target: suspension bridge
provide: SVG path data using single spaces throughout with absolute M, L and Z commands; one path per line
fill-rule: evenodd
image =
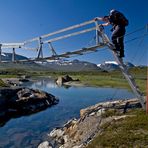
M 0 62 L 8 62 L 2 60 L 2 51 L 6 49 L 12 49 L 12 62 L 20 62 L 35 61 L 54 60 L 62 58 L 68 58 L 74 55 L 83 55 L 87 53 L 94 52 L 95 52 L 104 47 L 107 47 L 112 53 L 116 62 L 117 62 L 122 73 L 128 82 L 131 88 L 135 95 L 139 100 L 141 104 L 144 109 L 146 108 L 145 101 L 145 99 L 143 95 L 140 91 L 134 79 L 130 73 L 129 72 L 122 59 L 120 58 L 119 57 L 117 52 L 113 50 L 114 46 L 108 37 L 104 32 L 104 30 L 101 25 L 99 25 L 98 21 L 92 20 L 83 23 L 72 26 L 47 34 L 28 40 L 25 41 L 21 43 L 1 43 L 0 46 Z M 91 31 L 95 31 L 95 44 L 92 46 L 85 47 L 74 51 L 69 51 L 64 53 L 58 54 L 52 44 L 52 43 L 57 41 L 75 36 L 86 33 L 91 32 Z M 16 53 L 15 50 L 18 49 L 32 50 L 36 51 L 36 57 L 34 58 L 30 58 L 22 60 L 16 60 L 15 57 Z M 44 58 L 43 52 L 43 48 L 45 44 L 47 44 L 51 54 L 51 56 L 45 57 Z M 91 25 L 89 24 L 93 24 L 93 27 L 89 27 L 89 28 L 78 31 L 74 31 L 73 30 L 80 29 L 81 27 Z M 63 33 L 68 32 L 68 31 L 73 31 L 74 32 L 61 35 L 59 34 Z M 32 43 L 35 44 L 35 48 L 31 46 Z M 57 37 L 51 37 L 55 35 L 60 35 Z M 30 45 L 30 47 L 27 46 Z
M 98 29 L 99 29 L 97 21 L 96 21 L 93 20 L 89 21 L 76 25 L 66 28 L 62 29 L 58 31 L 54 32 L 44 35 L 28 40 L 21 43 L 1 43 L 0 46 L 0 62 L 8 62 L 6 61 L 2 61 L 1 54 L 2 56 L 2 50 L 8 49 L 12 49 L 12 62 L 17 62 L 34 61 L 53 60 L 60 58 L 67 58 L 73 55 L 82 55 L 88 52 L 96 51 L 97 48 L 106 46 L 106 43 L 109 41 L 105 41 L 105 38 L 101 38 L 104 40 L 100 41 L 99 40 L 100 36 L 98 33 Z M 58 54 L 52 44 L 53 42 L 64 39 L 74 36 L 86 33 L 93 31 L 94 30 L 96 30 L 96 44 L 93 46 L 80 49 L 73 51 L 60 54 Z M 21 60 L 17 61 L 15 58 L 15 54 L 16 54 L 15 50 L 19 48 L 20 49 L 31 50 L 33 50 L 37 53 L 35 58 L 30 58 L 27 60 Z M 58 35 L 58 34 L 73 30 L 94 23 L 95 25 L 95 26 L 90 28 L 75 32 L 74 32 L 64 35 L 49 39 L 48 38 L 54 35 Z M 49 49 L 51 53 L 51 56 L 48 57 L 44 57 L 43 54 L 43 45 L 46 45 L 44 44 L 48 44 Z M 32 48 L 27 47 L 27 46 L 33 44 L 31 43 L 36 44 L 36 47 Z

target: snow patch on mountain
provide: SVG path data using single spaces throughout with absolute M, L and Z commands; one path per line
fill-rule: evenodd
M 98 67 L 103 70 L 107 71 L 111 71 L 119 69 L 119 67 L 116 61 L 104 61 L 103 63 L 99 64 L 97 64 Z M 133 64 L 129 62 L 125 62 L 126 66 L 129 68 L 134 67 L 134 65 Z

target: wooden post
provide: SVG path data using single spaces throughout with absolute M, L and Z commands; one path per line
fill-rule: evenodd
M 52 45 L 51 42 L 48 42 L 48 43 L 50 50 L 51 48 L 52 56 L 56 56 L 57 54 Z
M 95 21 L 96 29 L 96 45 L 100 44 L 99 43 L 99 36 L 98 25 L 98 21 Z
M 43 44 L 41 40 L 41 37 L 39 37 L 38 42 L 39 45 L 38 50 L 38 54 L 37 58 L 41 58 L 39 57 L 43 58 L 42 43 Z
M 15 48 L 13 48 L 12 58 L 12 62 L 15 62 Z

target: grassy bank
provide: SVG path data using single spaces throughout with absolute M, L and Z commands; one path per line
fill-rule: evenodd
M 0 78 L 0 87 L 7 87 L 7 86 Z
M 19 77 L 23 75 L 28 75 L 32 77 L 36 77 L 37 78 L 43 76 L 41 77 L 46 77 L 51 76 L 55 78 L 59 77 L 57 76 L 69 75 L 76 79 L 78 79 L 84 84 L 90 86 L 109 87 L 126 88 L 130 89 L 130 88 L 127 82 L 123 76 L 120 71 L 104 72 L 99 71 L 91 72 L 53 72 L 46 70 L 48 71 L 39 71 L 27 69 L 26 70 L 22 69 L 7 69 L 5 70 L 1 70 L 0 78 L 6 78 Z M 146 93 L 146 88 L 147 72 L 147 68 L 134 68 L 130 70 L 130 72 L 134 77 L 138 85 L 142 91 L 142 92 Z
M 136 109 L 138 110 L 133 110 L 126 114 L 135 115 L 131 117 L 125 117 L 127 118 L 117 121 L 112 122 L 114 123 L 110 123 L 107 125 L 102 125 L 102 129 L 103 129 L 102 133 L 97 135 L 93 141 L 86 147 L 89 148 L 101 148 L 108 147 L 112 148 L 123 147 L 147 147 L 148 145 L 148 115 L 146 115 L 144 111 L 140 109 Z
M 76 75 L 71 75 L 75 78 L 77 78 L 81 80 L 81 82 L 87 85 L 103 87 L 111 87 L 124 88 L 128 88 L 130 91 L 130 87 L 128 83 L 120 71 L 114 71 L 112 72 L 107 72 L 91 73 L 87 73 Z M 133 68 L 135 69 L 131 69 L 130 72 L 134 77 L 136 82 L 140 89 L 145 95 L 146 93 L 146 88 L 147 74 L 147 70 L 146 68 L 140 69 L 142 68 Z

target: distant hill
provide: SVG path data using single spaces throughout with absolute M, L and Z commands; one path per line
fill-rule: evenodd
M 98 67 L 103 70 L 108 71 L 118 70 L 119 68 L 118 64 L 116 63 L 118 62 L 112 61 L 105 61 L 105 62 L 101 64 L 97 64 Z M 126 66 L 129 68 L 135 67 L 135 65 L 133 65 L 133 64 L 129 62 L 125 62 Z
M 71 61 L 63 61 L 55 60 L 57 61 L 53 60 L 55 61 L 48 61 L 43 63 L 39 62 L 37 63 L 49 69 L 52 69 L 56 71 L 93 71 L 100 70 L 99 66 L 98 68 L 96 64 L 84 61 L 75 60 Z
M 1 70 L 3 68 L 16 68 L 38 70 L 36 69 L 42 70 L 43 68 L 43 70 L 60 71 L 75 71 L 73 72 L 82 71 L 96 71 L 101 69 L 96 65 L 96 64 L 84 61 L 75 60 L 71 61 L 58 60 L 48 61 L 49 60 L 42 62 L 33 62 L 17 63 L 12 63 L 12 53 L 2 53 L 2 61 L 6 61 L 10 63 L 1 63 L 0 66 Z M 27 60 L 28 58 L 24 56 L 16 54 L 15 57 L 15 59 L 19 61 L 20 60 Z
M 37 64 L 34 62 L 30 62 L 30 61 L 22 63 L 22 62 L 15 63 L 11 62 L 12 60 L 12 53 L 2 53 L 2 61 L 8 61 L 5 63 L 0 63 L 0 69 L 24 69 L 39 70 L 45 70 L 43 69 L 47 70 L 46 69 L 38 64 Z M 24 56 L 16 54 L 15 57 L 16 60 L 27 60 L 28 58 Z
M 2 57 L 1 55 L 2 58 L 2 61 L 12 61 L 12 53 L 2 53 Z M 27 57 L 20 55 L 16 54 L 15 57 L 16 60 L 22 60 L 29 59 Z
M 12 63 L 12 53 L 2 53 L 2 61 L 6 61 L 10 63 L 1 63 L 0 65 L 0 69 L 7 68 L 18 68 L 23 69 L 40 70 L 58 71 L 64 71 L 68 72 L 70 71 L 74 72 L 85 71 L 105 71 L 103 70 L 107 71 L 111 71 L 119 69 L 118 64 L 114 61 L 106 61 L 103 63 L 97 65 L 93 63 L 85 61 L 81 61 L 76 59 L 72 61 L 64 60 L 49 60 L 42 62 L 34 62 L 16 63 Z M 16 54 L 15 57 L 16 60 L 27 60 L 28 58 L 24 56 Z M 131 63 L 128 62 L 126 63 L 127 67 L 131 68 L 136 66 Z

